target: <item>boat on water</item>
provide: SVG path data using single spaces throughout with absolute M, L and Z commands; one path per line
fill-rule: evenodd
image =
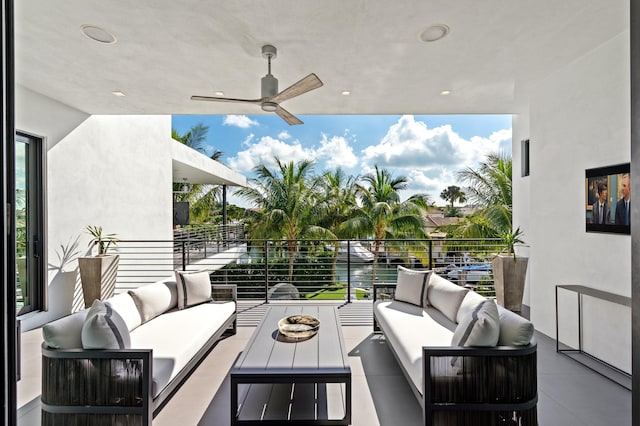
M 492 271 L 492 265 L 489 263 L 482 263 L 484 264 L 467 265 L 463 266 L 451 265 L 447 266 L 447 276 L 450 280 L 455 281 L 463 280 L 468 283 L 475 283 L 480 282 L 484 277 L 490 278 Z
M 352 263 L 366 263 L 373 262 L 374 256 L 372 252 L 368 250 L 358 241 L 341 241 L 339 245 L 337 258 L 338 262 L 347 262 L 349 258 Z

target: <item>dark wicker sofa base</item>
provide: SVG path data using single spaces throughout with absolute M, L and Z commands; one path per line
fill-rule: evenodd
M 504 425 L 537 426 L 537 347 L 534 343 L 524 347 L 501 346 L 489 348 L 447 347 L 423 347 L 424 396 L 420 398 L 424 409 L 425 425 L 487 426 Z M 451 369 L 451 362 L 455 356 L 462 365 L 462 373 L 455 376 L 446 375 Z
M 156 397 L 152 398 L 152 380 L 153 354 L 151 349 L 93 350 L 74 349 L 64 350 L 48 348 L 43 342 L 42 351 L 42 394 L 41 398 L 42 412 L 41 426 L 113 426 L 151 426 L 152 420 L 211 350 L 223 335 L 231 335 L 236 333 L 236 313 L 234 312 L 225 322 L 207 341 L 196 354 Z

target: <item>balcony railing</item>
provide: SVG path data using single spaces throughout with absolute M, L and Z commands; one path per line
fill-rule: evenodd
M 490 260 L 505 247 L 497 239 L 477 239 L 384 240 L 377 248 L 375 242 L 370 240 L 246 240 L 239 228 L 222 234 L 206 234 L 195 231 L 180 234 L 181 238 L 169 241 L 124 240 L 119 242 L 117 252 L 120 256 L 117 287 L 122 291 L 172 276 L 175 270 L 206 270 L 210 272 L 212 282 L 237 284 L 239 298 L 268 301 L 282 299 L 292 299 L 313 301 L 328 300 L 364 300 L 372 298 L 372 287 L 374 283 L 396 282 L 398 265 L 420 269 L 432 269 L 459 285 L 470 287 L 487 296 L 494 296 L 493 276 Z M 221 240 L 217 235 L 225 235 Z

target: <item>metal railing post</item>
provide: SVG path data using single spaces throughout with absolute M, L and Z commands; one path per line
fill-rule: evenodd
M 182 270 L 185 271 L 186 269 L 187 263 L 186 242 L 184 241 L 181 242 L 182 256 Z
M 269 302 L 268 296 L 269 282 L 269 262 L 268 264 L 269 257 L 268 242 L 269 241 L 265 240 L 264 245 L 264 260 L 265 266 L 264 264 L 265 276 L 265 286 L 264 293 L 265 303 Z
M 351 257 L 350 244 L 350 240 L 347 240 L 347 303 L 351 303 Z
M 433 269 L 433 242 L 432 240 L 428 240 L 429 254 L 429 269 Z

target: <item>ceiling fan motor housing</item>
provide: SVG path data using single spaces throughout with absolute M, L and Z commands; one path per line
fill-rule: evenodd
M 270 98 L 274 96 L 278 93 L 278 79 L 270 74 L 266 74 L 261 80 L 261 90 L 262 98 Z

